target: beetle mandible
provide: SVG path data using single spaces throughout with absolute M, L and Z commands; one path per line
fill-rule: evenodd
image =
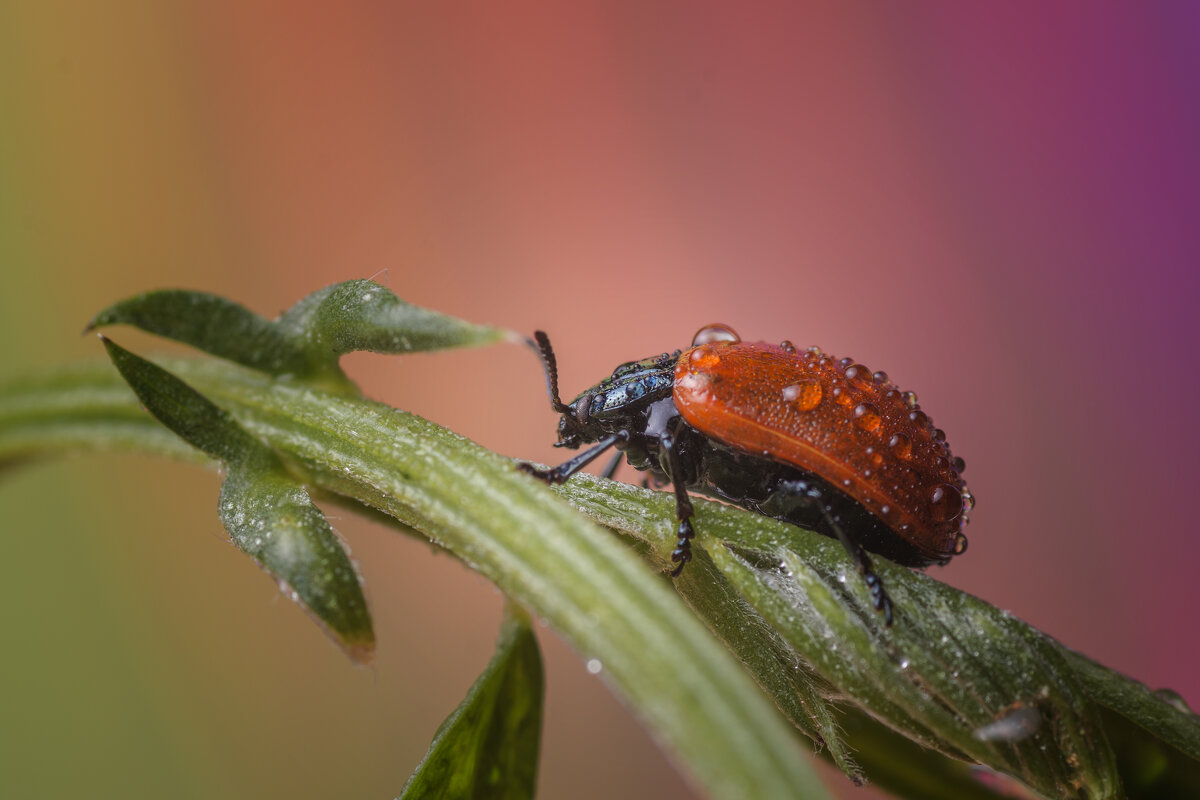
M 945 562 L 966 550 L 965 524 L 974 499 L 962 478 L 963 460 L 952 455 L 944 435 L 921 409 L 913 392 L 900 392 L 883 372 L 872 372 L 852 359 L 835 359 L 814 346 L 801 351 L 791 344 L 744 343 L 729 326 L 715 324 L 699 329 L 690 348 L 622 364 L 612 375 L 565 404 L 559 396 L 556 358 L 546 333 L 537 330 L 533 344 L 541 356 L 553 409 L 560 414 L 557 447 L 592 446 L 557 467 L 542 469 L 523 462 L 520 467 L 547 482 L 560 484 L 611 447 L 619 451 L 604 474 L 611 478 L 623 455 L 631 466 L 673 486 L 678 524 L 671 576 L 678 576 L 691 557 L 693 509 L 688 489 L 837 538 L 852 557 L 887 625 L 892 624 L 892 605 L 868 553 L 876 553 L 911 568 Z

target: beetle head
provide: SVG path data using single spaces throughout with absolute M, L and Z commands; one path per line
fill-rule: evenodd
M 559 393 L 556 359 L 547 334 L 540 330 L 534 332 L 534 340 L 529 343 L 537 352 L 543 365 L 547 382 L 547 389 L 553 410 L 562 415 L 559 422 L 557 447 L 577 448 L 583 443 L 594 439 L 588 432 L 588 422 L 592 395 L 588 393 L 578 398 L 570 405 L 562 402 Z

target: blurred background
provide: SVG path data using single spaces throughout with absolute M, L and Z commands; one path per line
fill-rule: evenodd
M 97 341 L 78 332 L 99 307 L 147 288 L 186 287 L 222 293 L 270 316 L 332 281 L 375 276 L 409 301 L 479 322 L 552 333 L 568 396 L 599 380 L 619 362 L 687 345 L 698 326 L 722 320 L 750 339 L 787 339 L 857 358 L 915 392 L 969 466 L 965 475 L 977 498 L 969 553 L 933 575 L 1001 606 L 1102 662 L 1200 704 L 1200 606 L 1195 595 L 1199 367 L 1196 360 L 1200 185 L 1200 13 L 1193 4 L 904 4 L 761 4 L 752 9 L 719 3 L 38 3 L 0 6 L 0 332 L 4 372 L 100 356 Z M 0 793 L 7 797 L 393 797 L 492 652 L 503 600 L 491 586 L 429 547 L 331 511 L 366 575 L 379 641 L 375 666 L 358 670 L 227 540 L 216 518 L 216 474 L 133 456 L 87 455 L 8 472 L 0 486 L 4 557 L 0 558 Z M 355 355 L 346 363 L 371 396 L 426 416 L 504 454 L 553 462 L 554 424 L 536 357 L 518 346 L 403 358 Z M 545 629 L 548 687 L 541 797 L 697 797 L 599 679 Z M 146 354 L 171 348 L 123 328 L 115 339 Z M 830 774 L 841 798 L 877 797 Z

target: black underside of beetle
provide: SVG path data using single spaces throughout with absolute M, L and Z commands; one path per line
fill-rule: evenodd
M 864 549 L 908 567 L 922 567 L 934 563 L 859 503 L 821 477 L 788 464 L 752 455 L 708 438 L 680 419 L 675 434 L 686 474 L 684 481 L 689 491 L 720 499 L 758 513 L 836 538 L 828 523 L 836 523 Z M 672 480 L 657 457 L 655 442 L 637 442 L 636 434 L 630 444 L 622 447 L 632 467 L 650 472 L 659 482 Z

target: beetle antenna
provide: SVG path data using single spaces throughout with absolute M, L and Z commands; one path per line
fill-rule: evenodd
M 539 330 L 534 332 L 534 341 L 529 343 L 537 350 L 545 371 L 547 382 L 547 388 L 553 410 L 558 413 L 570 413 L 570 408 L 560 400 L 556 359 L 548 337 L 545 332 Z

